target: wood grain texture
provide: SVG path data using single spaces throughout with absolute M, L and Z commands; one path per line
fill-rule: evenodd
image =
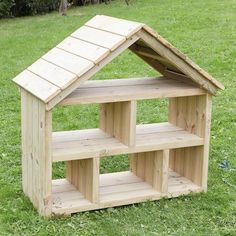
M 46 103 L 53 97 L 54 97 L 61 92 L 60 88 L 45 80 L 38 76 L 27 70 L 24 71 L 14 78 L 14 82 L 19 85 L 19 86 L 32 94 L 41 100 Z
M 77 30 L 73 33 L 72 32 L 71 36 L 84 41 L 89 42 L 96 45 L 103 47 L 112 51 L 113 51 L 123 43 L 126 41 L 126 38 L 122 36 L 107 32 L 89 27 L 85 26 L 83 26 Z
M 22 111 L 22 128 L 25 128 L 22 131 L 22 161 L 23 189 L 26 194 L 30 199 L 33 204 L 38 210 L 40 215 L 45 216 L 51 215 L 51 177 L 52 173 L 51 138 L 52 131 L 51 130 L 51 113 L 46 111 L 44 103 L 29 93 L 22 89 L 22 103 L 24 104 L 24 108 Z
M 95 158 L 91 159 L 86 159 L 82 160 L 68 161 L 66 165 L 66 178 L 77 190 L 83 194 L 84 198 L 85 198 L 93 203 L 97 203 L 99 200 L 99 158 Z
M 67 52 L 63 50 L 56 48 L 55 48 L 51 50 L 41 58 L 60 67 L 70 72 L 75 74 L 79 77 L 82 75 L 94 66 L 94 65 L 95 64 L 88 60 L 77 56 L 73 54 Z
M 68 72 L 70 71 L 64 70 L 64 69 L 49 62 L 42 59 L 39 59 L 29 67 L 28 66 L 28 70 L 58 87 L 62 90 L 64 89 L 72 83 L 78 77 L 73 73 Z
M 131 204 L 145 201 L 150 200 L 157 200 L 162 197 L 161 193 L 153 189 L 151 185 L 141 179 L 130 172 L 128 171 L 124 172 L 112 173 L 100 175 L 100 202 L 96 204 L 92 203 L 84 198 L 84 196 L 72 185 L 68 181 L 64 179 L 54 180 L 52 184 L 53 204 L 53 213 L 57 215 L 65 215 L 73 213 L 104 208 Z M 201 192 L 202 189 L 187 179 L 172 171 L 169 172 L 168 183 L 169 188 L 168 190 L 168 194 L 162 196 L 175 197 L 193 192 Z
M 138 125 L 136 129 L 136 144 L 133 146 L 129 146 L 122 144 L 119 140 L 108 134 L 98 129 L 83 130 L 77 131 L 71 131 L 53 132 L 53 162 L 64 161 L 97 157 L 109 156 L 113 155 L 134 153 L 158 150 L 169 149 L 193 146 L 199 146 L 203 145 L 203 139 L 195 135 L 183 130 L 183 129 L 167 123 L 159 123 L 161 124 Z
M 60 103 L 60 105 L 74 105 L 78 104 L 101 103 L 109 103 L 132 100 L 152 99 L 156 98 L 175 97 L 190 96 L 197 95 L 201 95 L 206 93 L 204 90 L 188 84 L 170 79 L 162 77 L 154 77 L 152 78 L 138 78 L 126 79 L 104 80 L 99 80 L 87 81 L 73 92 Z
M 126 145 L 131 146 L 135 145 L 136 125 L 136 102 L 134 101 L 129 101 L 129 102 L 107 103 L 101 104 L 100 107 L 100 129 L 119 140 L 122 143 Z
M 178 98 L 171 98 L 169 104 L 169 122 L 188 131 L 190 133 L 192 133 L 204 139 L 204 146 L 198 147 L 194 147 L 182 148 L 170 151 L 170 168 L 189 179 L 200 186 L 206 191 L 207 187 L 207 176 L 208 168 L 209 148 L 210 132 L 211 110 L 211 95 L 207 94 L 208 95 L 197 96 Z
M 127 38 L 131 36 L 135 33 L 141 29 L 144 24 L 136 22 L 119 19 L 113 17 L 101 15 L 98 15 L 94 17 L 85 24 L 87 26 L 95 28 L 109 32 L 127 37 Z
M 72 37 L 68 37 L 59 44 L 58 43 L 57 48 L 59 48 L 76 55 L 91 61 L 96 64 L 97 64 L 109 54 L 109 49 L 104 48 L 78 39 Z

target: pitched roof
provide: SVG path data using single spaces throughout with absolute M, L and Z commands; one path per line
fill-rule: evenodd
M 62 100 L 81 84 L 92 76 L 113 59 L 128 48 L 141 58 L 147 63 L 166 77 L 193 83 L 213 94 L 219 89 L 224 89 L 223 85 L 194 63 L 153 30 L 144 24 L 111 17 L 107 16 L 97 15 L 51 50 L 13 79 L 14 82 L 37 97 L 45 103 L 51 103 L 51 108 Z

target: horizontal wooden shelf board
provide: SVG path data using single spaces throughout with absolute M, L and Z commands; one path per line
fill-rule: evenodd
M 138 125 L 136 132 L 136 145 L 130 147 L 123 144 L 118 140 L 112 136 L 98 129 L 93 129 L 73 131 L 69 131 L 53 132 L 53 162 L 90 158 L 95 157 L 99 157 L 131 153 L 177 148 L 203 145 L 204 140 L 201 138 L 167 122 L 163 123 Z
M 92 203 L 84 198 L 84 196 L 72 185 L 68 181 L 64 179 L 57 180 L 53 180 L 52 184 L 53 206 L 53 212 L 56 214 L 67 214 L 89 210 L 99 209 L 103 208 L 136 203 L 148 200 L 155 200 L 160 199 L 163 195 L 157 191 L 153 189 L 151 185 L 141 179 L 129 171 L 120 172 L 105 174 L 100 175 L 100 187 L 99 189 L 100 193 L 99 197 L 100 199 L 98 203 Z M 169 189 L 168 194 L 169 197 L 173 195 L 177 196 L 191 192 L 196 192 L 201 191 L 200 187 L 194 184 L 189 180 L 170 170 L 168 184 Z
M 86 81 L 83 85 L 79 87 L 61 102 L 60 105 L 69 105 L 80 104 L 97 103 L 116 102 L 121 101 L 136 100 L 149 99 L 169 97 L 177 97 L 186 96 L 201 95 L 207 93 L 202 89 L 198 88 L 192 85 L 188 84 L 175 80 L 162 77 L 157 77 L 153 78 L 140 78 L 126 79 L 104 80 L 96 80 Z

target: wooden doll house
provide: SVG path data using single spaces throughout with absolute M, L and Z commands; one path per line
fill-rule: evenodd
M 124 20 L 106 16 L 97 15 L 13 79 L 21 89 L 22 133 L 22 177 L 24 193 L 28 196 L 41 215 L 45 216 L 67 214 L 84 211 L 136 203 L 148 200 L 155 200 L 165 197 L 173 197 L 194 192 L 207 191 L 207 181 L 212 95 L 215 95 L 218 89 L 224 89 L 223 85 L 217 81 L 150 28 L 144 24 Z M 99 129 L 94 129 L 52 132 L 52 109 L 56 106 L 63 106 L 84 104 L 95 103 L 100 104 L 100 114 Z M 130 50 L 156 70 L 161 73 L 162 77 L 103 80 L 88 80 L 96 73 L 127 49 Z M 167 98 L 169 102 L 168 122 L 151 124 L 136 125 L 136 104 L 137 100 Z M 99 158 L 111 155 L 130 154 L 130 171 L 105 174 L 99 174 Z M 66 179 L 52 180 L 52 162 L 66 162 Z

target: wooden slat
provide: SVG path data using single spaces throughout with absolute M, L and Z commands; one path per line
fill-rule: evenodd
M 32 72 L 42 78 L 55 85 L 61 89 L 63 89 L 70 85 L 77 77 L 75 74 L 71 73 L 66 70 L 62 69 L 62 68 L 57 66 L 42 59 L 39 59 L 33 64 L 29 67 L 28 66 L 28 70 Z
M 161 124 L 149 125 L 141 125 L 137 126 L 136 135 L 136 145 L 128 147 L 120 142 L 115 138 L 97 129 L 80 131 L 66 131 L 53 133 L 53 161 L 64 161 L 89 158 L 94 157 L 98 157 L 122 154 L 129 153 L 133 153 L 150 151 L 167 149 L 194 146 L 198 146 L 203 144 L 203 139 L 168 123 L 159 123 Z
M 82 75 L 94 66 L 94 65 L 95 64 L 90 61 L 72 54 L 60 49 L 56 48 L 55 48 L 51 50 L 46 54 L 42 57 L 42 58 L 58 66 L 67 70 L 72 73 L 77 74 L 75 75 L 80 76 Z
M 102 103 L 135 100 L 149 99 L 167 97 L 189 96 L 205 94 L 205 91 L 192 85 L 186 84 L 182 82 L 177 81 L 161 77 L 159 78 L 138 78 L 128 79 L 106 80 L 100 81 L 102 80 L 87 81 L 73 92 L 59 104 L 61 105 L 70 105 L 92 103 Z
M 29 118 L 30 110 L 30 102 L 28 92 L 23 89 L 21 89 L 21 135 L 22 155 L 22 185 L 24 193 L 27 196 L 29 196 L 28 191 L 29 193 L 28 187 L 29 189 L 28 180 L 29 172 L 28 168 L 29 152 L 27 145 L 29 140 L 28 140 L 30 120 Z
M 60 88 L 45 80 L 36 75 L 31 72 L 27 70 L 24 71 L 14 78 L 14 82 L 24 89 L 40 99 L 46 103 L 47 102 L 52 98 L 56 96 L 56 95 L 60 93 Z
M 124 36 L 128 38 L 139 30 L 140 30 L 143 25 L 143 24 L 136 22 L 129 21 L 125 20 L 102 15 L 97 15 L 87 22 L 85 25 L 106 31 Z
M 68 37 L 59 44 L 58 43 L 57 47 L 62 49 L 66 51 L 89 60 L 95 63 L 96 64 L 100 62 L 103 59 L 109 54 L 109 49 L 104 48 L 78 39 L 72 37 Z
M 78 29 L 78 30 L 71 34 L 71 36 L 94 44 L 108 49 L 112 51 L 113 51 L 119 46 L 126 41 L 126 38 L 122 36 L 114 34 L 96 29 L 90 27 L 84 26 Z

